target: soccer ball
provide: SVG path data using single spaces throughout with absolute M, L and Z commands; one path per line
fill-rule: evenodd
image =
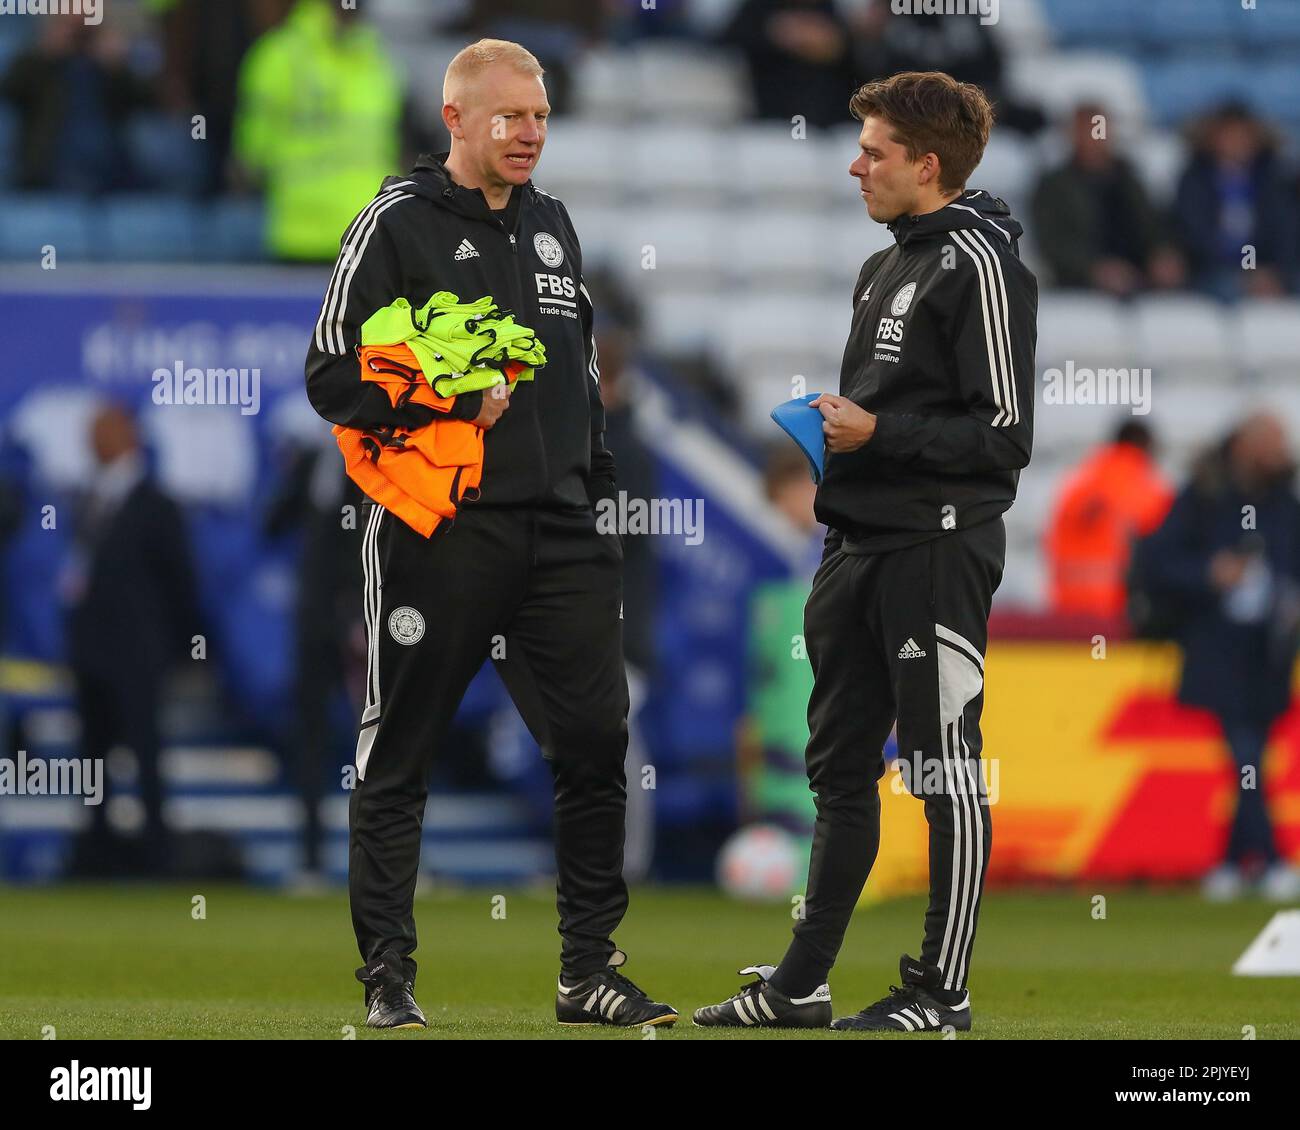
M 798 878 L 799 853 L 796 844 L 788 832 L 776 825 L 760 824 L 742 828 L 732 835 L 719 853 L 717 864 L 718 883 L 726 893 L 736 898 L 754 901 L 782 901 L 796 889 Z

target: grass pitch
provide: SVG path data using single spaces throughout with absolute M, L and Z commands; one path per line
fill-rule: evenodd
M 310 897 L 200 884 L 192 887 L 98 886 L 0 890 L 0 1038 L 39 1039 L 50 1024 L 58 1038 L 303 1039 L 399 1039 L 480 1038 L 641 1039 L 640 1030 L 558 1028 L 552 1005 L 559 943 L 551 889 L 505 892 L 504 917 L 494 916 L 493 891 L 431 893 L 416 899 L 420 938 L 417 997 L 430 1019 L 429 1030 L 377 1033 L 366 1030 L 345 894 Z M 1109 890 L 1104 920 L 1092 918 L 1093 893 L 986 893 L 971 982 L 975 1030 L 958 1038 L 1240 1039 L 1248 1024 L 1260 1039 L 1300 1038 L 1300 979 L 1232 977 L 1229 967 L 1275 911 L 1259 901 L 1212 907 L 1190 893 Z M 693 1008 L 725 998 L 742 983 L 735 970 L 747 964 L 779 961 L 789 935 L 789 912 L 782 906 L 748 906 L 699 889 L 646 888 L 635 891 L 617 943 L 630 954 L 627 975 L 684 1015 L 675 1028 L 656 1031 L 661 1039 L 870 1039 L 906 1037 L 695 1029 L 688 1021 Z M 896 982 L 898 954 L 918 951 L 924 900 L 912 897 L 858 910 L 831 982 L 836 1015 L 862 1008 Z M 203 895 L 206 918 L 192 916 L 194 896 Z

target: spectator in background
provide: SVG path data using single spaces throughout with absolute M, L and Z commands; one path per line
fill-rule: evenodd
M 163 99 L 169 109 L 188 118 L 197 113 L 204 117 L 205 135 L 200 151 L 204 166 L 203 190 L 218 194 L 226 187 L 240 63 L 254 39 L 283 20 L 290 0 L 229 0 L 216 4 L 200 0 L 156 0 L 154 7 L 161 17 L 164 54 L 161 86 Z
M 339 239 L 360 209 L 372 199 L 377 185 L 393 170 L 399 156 L 403 98 L 400 82 L 375 30 L 357 18 L 356 9 L 343 9 L 325 0 L 297 0 L 283 24 L 260 37 L 250 48 L 241 66 L 234 132 L 235 153 L 247 171 L 264 184 L 267 197 L 267 238 L 270 254 L 283 261 L 330 262 L 338 255 Z
M 1051 578 L 1051 609 L 1056 614 L 1089 614 L 1108 618 L 1123 615 L 1126 605 L 1126 580 L 1134 537 L 1149 535 L 1163 520 L 1172 501 L 1172 492 L 1153 459 L 1154 438 L 1147 425 L 1132 419 L 1122 424 L 1111 442 L 1097 449 L 1064 481 L 1049 523 L 1045 546 Z
M 1244 421 L 1197 469 L 1192 481 L 1177 497 L 1167 518 L 1143 548 L 1147 584 L 1178 625 L 1177 636 L 1185 654 L 1179 700 L 1211 711 L 1217 716 L 1236 765 L 1237 805 L 1223 861 L 1203 882 L 1206 896 L 1218 900 L 1233 898 L 1241 891 L 1249 868 L 1258 868 L 1262 894 L 1282 902 L 1300 898 L 1300 874 L 1280 857 L 1267 810 L 1262 760 L 1272 723 L 1288 708 L 1300 620 L 1300 505 L 1293 488 L 1294 468 L 1286 434 L 1276 418 L 1263 412 Z
M 1149 288 L 1173 288 L 1183 285 L 1186 267 L 1165 231 L 1165 224 L 1127 160 L 1116 151 L 1109 118 L 1102 106 L 1091 103 L 1077 106 L 1071 118 L 1071 153 L 1064 165 L 1043 174 L 1035 188 L 1033 201 L 1034 235 L 1058 286 L 1098 290 L 1120 297 Z
M 747 60 L 757 117 L 787 123 L 800 115 L 809 126 L 824 127 L 841 124 L 846 120 L 848 101 L 859 83 L 855 73 L 850 26 L 832 0 L 743 0 L 721 38 L 722 43 L 739 49 Z
M 68 647 L 82 729 L 82 757 L 103 760 L 116 746 L 126 746 L 134 754 L 143 809 L 142 835 L 129 842 L 118 837 L 108 822 L 108 809 L 113 799 L 112 779 L 105 773 L 105 803 L 90 807 L 91 827 L 75 847 L 72 871 L 83 874 L 162 873 L 169 861 L 169 838 L 163 822 L 159 722 L 165 678 L 175 662 L 190 654 L 192 635 L 201 631 L 195 582 L 188 540 L 180 509 L 151 481 L 132 417 L 120 406 L 110 405 L 94 415 L 90 437 L 98 469 L 76 520 L 73 555 L 61 587 L 69 608 Z
M 132 112 L 150 106 L 155 99 L 151 86 L 135 75 L 126 62 L 127 44 L 119 34 L 104 26 L 87 26 L 80 15 L 43 16 L 37 42 L 16 57 L 0 82 L 0 95 L 13 106 L 20 118 L 16 155 L 16 185 L 22 189 L 95 194 L 137 188 L 125 132 L 126 123 Z
M 858 54 L 863 78 L 883 78 L 906 71 L 944 71 L 958 80 L 979 86 L 994 105 L 997 124 L 1024 134 L 1036 134 L 1046 125 L 1046 117 L 1039 108 L 1011 99 L 1004 85 L 1002 54 L 989 26 L 975 12 L 966 15 L 894 11 L 888 0 L 877 0 L 862 17 Z
M 793 529 L 805 538 L 803 578 L 810 582 L 821 561 L 826 528 L 816 519 L 814 508 L 817 486 L 811 475 L 808 461 L 793 443 L 781 441 L 770 449 L 763 476 L 764 493 L 771 507 L 788 521 Z
M 1297 202 L 1289 188 L 1269 130 L 1245 107 L 1235 103 L 1226 105 L 1200 124 L 1189 163 L 1178 183 L 1175 212 L 1179 236 L 1191 266 L 1192 282 L 1196 288 L 1228 302 L 1244 296 L 1271 297 L 1283 294 L 1293 269 L 1297 228 Z M 1254 269 L 1247 269 L 1247 246 L 1254 248 Z

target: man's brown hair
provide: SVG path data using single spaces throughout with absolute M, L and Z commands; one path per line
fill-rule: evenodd
M 858 121 L 873 115 L 890 122 L 894 141 L 905 146 L 909 161 L 915 161 L 928 152 L 936 153 L 940 161 L 939 188 L 946 192 L 961 190 L 979 162 L 987 143 L 994 118 L 992 107 L 983 92 L 974 84 L 959 82 L 944 72 L 904 72 L 889 78 L 864 84 L 853 94 L 848 108 Z

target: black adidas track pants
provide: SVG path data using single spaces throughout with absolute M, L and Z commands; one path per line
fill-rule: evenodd
M 362 959 L 369 963 L 394 946 L 415 980 L 413 899 L 430 769 L 468 684 L 487 658 L 493 658 L 516 706 L 551 765 L 555 786 L 554 829 L 562 974 L 573 981 L 603 968 L 614 949 L 611 938 L 628 905 L 623 866 L 628 695 L 622 649 L 621 590 L 622 553 L 619 535 L 598 533 L 593 512 L 469 507 L 427 540 L 381 506 L 371 505 L 362 543 L 365 614 L 369 646 L 367 693 L 356 753 L 358 779 L 350 799 L 349 887 L 353 922 Z
M 805 611 L 805 637 L 815 679 L 808 710 L 810 735 L 805 757 L 817 810 L 804 913 L 773 983 L 782 991 L 805 996 L 826 980 L 878 851 L 880 832 L 878 782 L 884 773 L 883 747 L 896 718 L 900 769 L 906 788 L 923 801 L 929 828 L 930 893 L 921 958 L 942 969 L 944 989 L 962 989 L 966 985 L 991 843 L 991 822 L 980 762 L 984 656 L 991 598 L 1001 578 L 1005 555 L 1005 528 L 1000 518 L 911 547 L 861 557 L 835 549 L 820 564 Z

